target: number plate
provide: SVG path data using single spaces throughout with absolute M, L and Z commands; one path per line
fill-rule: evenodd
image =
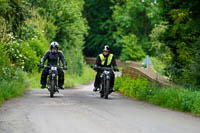
M 57 70 L 57 67 L 51 67 L 51 70 Z

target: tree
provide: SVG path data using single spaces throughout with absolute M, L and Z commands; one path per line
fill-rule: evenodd
M 4 18 L 9 25 L 7 25 L 8 27 L 6 28 L 10 28 L 10 32 L 11 30 L 15 35 L 18 31 L 18 30 L 22 25 L 26 19 L 28 16 L 29 18 L 28 4 L 26 0 L 0 0 L 0 16 Z
M 36 6 L 40 15 L 47 19 L 49 21 L 53 23 L 56 27 L 54 33 L 56 33 L 54 38 L 52 38 L 56 41 L 58 41 L 61 46 L 61 48 L 64 52 L 65 56 L 67 59 L 69 63 L 69 68 L 71 73 L 76 73 L 80 75 L 82 74 L 82 69 L 84 60 L 83 59 L 83 55 L 82 53 L 85 36 L 87 35 L 87 28 L 88 30 L 86 19 L 83 18 L 82 14 L 84 2 L 84 0 L 78 0 L 80 1 L 74 0 L 44 0 L 46 1 L 40 0 L 31 0 L 29 1 L 33 4 L 32 5 Z
M 151 4 L 151 0 L 146 0 L 144 3 L 140 1 L 136 0 L 113 0 L 113 4 L 114 2 L 116 4 L 112 7 L 113 13 L 112 18 L 114 22 L 113 22 L 117 30 L 113 32 L 113 35 L 116 41 L 115 45 L 120 46 L 121 46 L 120 41 L 121 43 L 122 36 L 126 36 L 130 34 L 134 34 L 136 35 L 138 39 L 139 45 L 141 45 L 143 49 L 146 53 L 147 54 L 151 55 L 152 54 L 150 51 L 151 46 L 148 42 L 149 38 L 148 36 L 156 23 L 159 23 L 160 18 L 159 15 L 159 10 L 158 6 L 152 3 Z
M 168 0 L 162 0 L 164 1 L 159 1 L 159 4 L 162 10 L 161 15 L 163 16 L 164 20 L 168 22 L 169 23 L 169 27 L 167 31 L 167 33 L 163 39 L 168 47 L 170 48 L 172 58 L 167 68 L 167 73 L 171 78 L 174 81 L 180 82 L 184 82 L 184 80 L 183 76 L 186 77 L 185 72 L 185 70 L 190 69 L 191 65 L 195 62 L 195 56 L 197 52 L 198 41 L 200 37 L 200 28 L 199 24 L 200 20 L 200 11 L 198 8 L 200 5 L 200 1 L 196 0 L 189 1 L 187 0 L 176 0 L 172 2 Z
M 108 45 L 111 47 L 112 51 L 113 52 L 117 54 L 116 56 L 120 56 L 119 55 L 117 52 L 116 48 L 113 47 L 114 41 L 112 37 L 112 33 L 115 29 L 112 25 L 112 21 L 111 19 L 112 15 L 112 11 L 110 8 L 113 4 L 108 0 L 85 0 L 84 13 L 84 15 L 87 19 L 89 27 L 90 27 L 88 33 L 89 33 L 87 37 L 86 36 L 86 41 L 85 45 L 84 54 L 87 56 L 97 56 L 102 50 L 104 46 L 104 45 Z
M 120 58 L 120 59 L 124 61 L 129 60 L 139 61 L 143 59 L 145 56 L 145 54 L 141 46 L 142 45 L 138 45 L 137 37 L 135 35 L 131 34 L 127 36 L 124 36 L 123 38 L 123 42 L 122 40 L 123 46 L 122 52 Z

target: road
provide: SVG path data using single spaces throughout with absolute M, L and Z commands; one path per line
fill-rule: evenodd
M 49 94 L 47 90 L 28 90 L 25 96 L 20 98 L 16 98 L 8 101 L 0 108 L 0 133 L 200 133 L 200 118 L 197 118 L 189 114 L 168 110 L 143 102 L 128 98 L 116 92 L 112 94 L 108 100 L 99 98 L 99 94 L 91 91 L 92 87 L 92 83 L 87 85 L 83 85 L 75 88 L 66 89 L 62 91 L 53 98 L 49 98 Z

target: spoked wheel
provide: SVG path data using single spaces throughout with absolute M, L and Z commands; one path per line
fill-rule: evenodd
M 108 99 L 109 91 L 110 87 L 110 83 L 109 80 L 107 80 L 105 81 L 104 94 L 104 99 Z

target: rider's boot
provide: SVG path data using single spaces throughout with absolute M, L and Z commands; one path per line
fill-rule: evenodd
M 94 87 L 93 90 L 95 92 L 99 89 L 96 87 Z
M 111 88 L 110 91 L 110 93 L 114 92 L 114 88 Z
M 59 89 L 64 90 L 64 87 L 63 86 L 59 86 Z
M 47 88 L 46 87 L 46 85 L 42 84 L 41 89 Z

